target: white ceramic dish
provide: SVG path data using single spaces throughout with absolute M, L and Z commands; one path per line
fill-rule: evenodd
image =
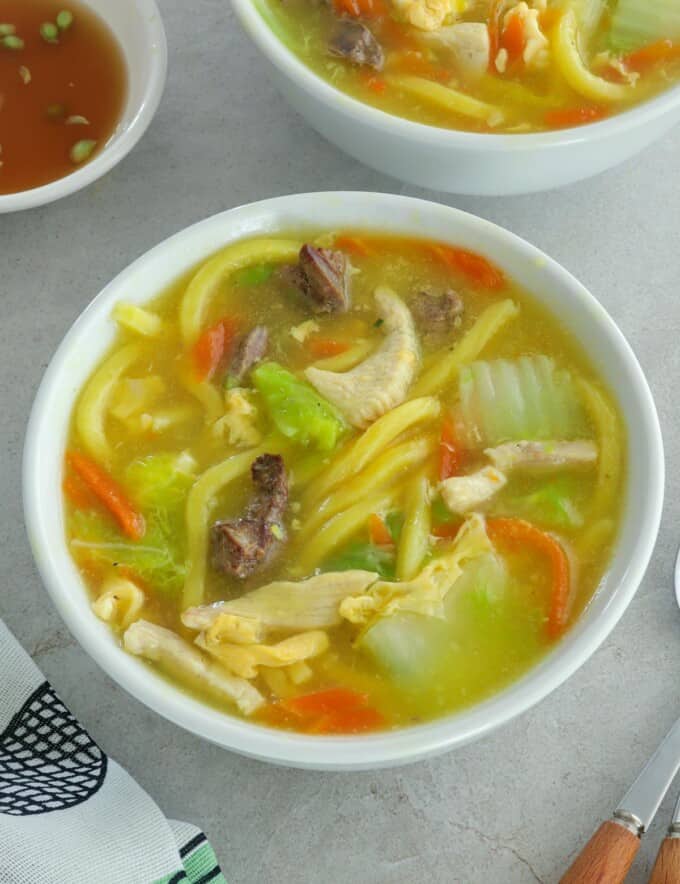
M 0 214 L 18 211 L 44 205 L 74 193 L 92 183 L 107 173 L 126 156 L 143 136 L 157 110 L 165 85 L 167 65 L 167 44 L 160 13 L 154 0 L 81 0 L 107 23 L 123 49 L 128 73 L 128 92 L 126 105 L 116 130 L 105 146 L 92 160 L 65 177 L 39 187 L 11 194 L 0 194 Z
M 525 241 L 490 223 L 448 207 L 404 197 L 365 193 L 319 193 L 274 199 L 238 208 L 203 221 L 168 239 L 135 262 L 104 289 L 74 324 L 51 362 L 38 392 L 27 432 L 23 478 L 26 523 L 35 558 L 46 587 L 66 624 L 88 653 L 125 689 L 168 719 L 213 742 L 246 755 L 281 764 L 321 769 L 360 769 L 399 764 L 439 753 L 480 737 L 529 708 L 561 684 L 598 648 L 628 606 L 645 572 L 656 539 L 663 498 L 664 468 L 661 434 L 651 394 L 635 356 L 605 309 L 564 269 Z M 62 464 L 70 417 L 79 390 L 110 344 L 116 331 L 109 315 L 114 304 L 124 298 L 143 303 L 196 264 L 230 242 L 253 235 L 309 226 L 332 228 L 358 226 L 444 240 L 486 253 L 552 310 L 579 339 L 618 398 L 629 429 L 629 495 L 621 536 L 610 570 L 584 615 L 549 657 L 509 689 L 463 713 L 393 733 L 351 738 L 310 737 L 266 729 L 219 712 L 189 697 L 135 658 L 122 651 L 108 627 L 92 613 L 85 587 L 65 545 L 61 490 Z
M 608 120 L 571 129 L 531 134 L 505 135 L 467 133 L 424 125 L 380 111 L 343 93 L 318 76 L 278 39 L 257 8 L 267 0 L 232 0 L 232 5 L 244 28 L 264 56 L 275 68 L 275 84 L 294 108 L 321 134 L 347 153 L 369 166 L 403 181 L 434 190 L 476 195 L 512 195 L 553 189 L 594 175 L 625 161 L 659 138 L 680 120 L 680 86 L 675 86 L 656 98 Z

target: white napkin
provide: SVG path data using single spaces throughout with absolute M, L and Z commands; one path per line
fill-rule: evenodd
M 0 621 L 0 883 L 5 884 L 200 884 L 226 884 L 214 854 L 203 833 L 192 825 L 167 819 L 152 799 L 116 762 L 107 757 L 67 709 L 4 624 Z

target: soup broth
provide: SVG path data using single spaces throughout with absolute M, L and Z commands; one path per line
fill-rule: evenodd
M 680 11 L 676 0 L 486 0 L 334 0 L 327 2 L 302 0 L 261 0 L 261 12 L 278 36 L 313 71 L 339 89 L 383 111 L 429 125 L 478 132 L 521 133 L 566 128 L 604 119 L 650 98 L 680 80 Z
M 127 86 L 127 73 L 122 51 L 106 24 L 89 9 L 76 2 L 65 6 L 54 0 L 0 0 L 0 194 L 28 190 L 64 177 L 96 155 L 113 134 L 124 108 Z
M 551 315 L 487 258 L 446 244 L 356 232 L 295 231 L 282 238 L 248 240 L 229 247 L 142 308 L 120 303 L 113 312 L 120 329 L 114 345 L 83 391 L 75 412 L 65 467 L 64 491 L 69 546 L 93 598 L 94 609 L 120 636 L 125 647 L 207 701 L 273 726 L 314 733 L 352 733 L 403 726 L 463 709 L 501 690 L 538 662 L 580 615 L 606 570 L 620 520 L 625 476 L 625 438 L 617 407 L 576 342 Z

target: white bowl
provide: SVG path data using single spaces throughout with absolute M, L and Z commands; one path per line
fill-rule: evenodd
M 136 261 L 104 289 L 74 324 L 51 362 L 39 389 L 27 432 L 23 473 L 25 515 L 30 542 L 44 583 L 66 624 L 88 653 L 126 690 L 168 719 L 213 742 L 246 755 L 289 766 L 328 769 L 358 769 L 394 765 L 429 756 L 478 738 L 524 711 L 548 694 L 583 664 L 609 634 L 632 599 L 648 565 L 660 522 L 664 479 L 662 439 L 653 400 L 639 364 L 616 325 L 592 295 L 564 269 L 525 241 L 486 221 L 448 207 L 399 196 L 365 193 L 319 193 L 282 197 L 238 208 L 205 220 L 172 237 Z M 548 657 L 512 686 L 469 710 L 427 724 L 378 735 L 342 738 L 305 736 L 267 729 L 206 706 L 172 685 L 139 660 L 123 651 L 107 626 L 93 615 L 84 584 L 65 544 L 61 486 L 62 466 L 71 413 L 80 389 L 113 340 L 116 328 L 109 314 L 120 298 L 145 303 L 177 278 L 228 243 L 250 236 L 311 227 L 338 229 L 358 226 L 451 242 L 485 253 L 550 309 L 579 340 L 618 399 L 628 427 L 628 499 L 621 533 L 608 574 L 582 617 Z
M 126 104 L 116 129 L 103 149 L 90 161 L 63 178 L 35 188 L 10 194 L 0 194 L 0 214 L 12 212 L 44 205 L 76 192 L 102 177 L 123 159 L 143 136 L 157 110 L 165 85 L 167 66 L 167 43 L 159 10 L 154 0 L 81 0 L 107 23 L 123 50 L 128 76 L 128 91 Z
M 541 191 L 562 186 L 597 174 L 626 160 L 663 135 L 680 120 L 680 86 L 672 87 L 656 98 L 604 121 L 566 130 L 514 135 L 468 133 L 421 124 L 381 111 L 342 92 L 317 75 L 277 38 L 257 8 L 268 0 L 232 0 L 232 5 L 244 28 L 264 56 L 276 69 L 275 84 L 296 110 L 321 134 L 347 153 L 369 166 L 406 182 L 434 190 L 476 195 L 511 195 Z

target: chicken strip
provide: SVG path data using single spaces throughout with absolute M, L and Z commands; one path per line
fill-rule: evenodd
M 170 630 L 147 621 L 139 620 L 129 626 L 124 634 L 123 645 L 128 652 L 159 664 L 162 669 L 185 681 L 208 690 L 217 697 L 226 698 L 233 702 L 243 714 L 250 715 L 264 704 L 264 698 L 254 686 L 244 679 L 232 676 L 219 665 L 212 662 L 203 654 Z
M 513 469 L 528 470 L 542 470 L 566 467 L 587 467 L 595 464 L 598 457 L 597 444 L 589 440 L 576 440 L 574 441 L 526 441 L 508 442 L 492 448 L 486 449 L 485 453 L 499 470 L 509 471 Z
M 420 358 L 418 341 L 412 315 L 402 300 L 388 287 L 379 287 L 374 294 L 386 334 L 385 340 L 378 350 L 349 371 L 342 373 L 321 370 L 311 365 L 304 374 L 320 394 L 337 407 L 351 424 L 359 428 L 365 428 L 388 411 L 404 402 L 418 367 Z
M 465 514 L 478 508 L 489 500 L 504 487 L 507 482 L 506 476 L 499 469 L 489 466 L 469 475 L 451 477 L 441 482 L 438 489 L 446 505 L 452 513 Z

